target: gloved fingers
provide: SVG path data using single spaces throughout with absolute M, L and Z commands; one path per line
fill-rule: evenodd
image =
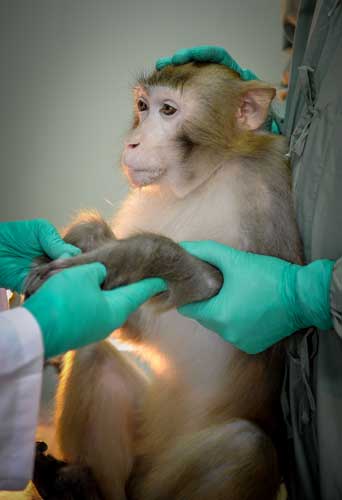
M 225 267 L 229 264 L 228 259 L 233 256 L 233 253 L 238 251 L 227 246 L 217 242 L 208 240 L 210 241 L 199 241 L 181 242 L 180 246 L 194 256 L 211 264 L 219 269 L 224 276 Z
M 68 256 L 74 256 L 80 253 L 80 249 L 70 244 L 68 244 L 63 241 L 55 227 L 49 222 L 43 219 L 38 219 L 36 222 L 37 225 L 38 239 L 43 251 L 52 259 L 56 259 L 60 257 L 64 254 L 68 254 Z
M 164 57 L 157 60 L 156 69 L 160 70 L 169 65 L 181 65 L 192 61 L 199 62 L 207 62 L 212 63 L 225 64 L 230 68 L 232 64 L 235 71 L 238 66 L 234 60 L 227 52 L 224 48 L 215 46 L 204 45 L 202 46 L 197 46 L 190 48 L 182 48 L 175 52 L 173 56 L 169 57 Z
M 255 80 L 259 80 L 259 79 L 255 74 L 254 72 L 248 69 L 244 69 L 240 68 L 240 71 L 237 71 L 240 75 L 242 79 L 242 80 L 246 81 Z M 233 67 L 232 69 L 234 69 Z
M 198 46 L 186 49 L 181 49 L 176 52 L 172 57 L 172 64 L 179 65 L 192 61 L 200 62 L 221 63 L 226 59 L 230 57 L 224 48 L 220 47 L 204 45 L 205 46 Z
M 83 275 L 86 279 L 90 279 L 93 282 L 100 287 L 106 277 L 107 273 L 106 267 L 102 263 L 98 262 L 93 262 L 93 263 L 76 266 L 65 270 L 60 273 L 61 274 L 68 272 L 77 274 L 78 276 Z
M 204 301 L 196 302 L 189 304 L 184 305 L 178 308 L 178 312 L 184 316 L 194 319 L 198 321 L 202 321 L 206 319 L 210 313 L 211 309 L 212 311 L 212 306 L 211 301 L 214 300 L 215 302 L 215 298 L 211 299 Z
M 156 63 L 156 70 L 160 71 L 160 70 L 169 65 L 172 65 L 172 57 L 168 56 L 167 57 L 163 57 L 158 59 Z
M 77 247 L 73 245 L 66 243 L 62 240 L 63 242 L 63 249 L 62 247 L 63 253 L 57 258 L 66 258 L 73 257 L 81 253 L 81 250 Z
M 69 254 L 71 253 L 67 251 L 65 252 L 58 257 L 59 260 L 62 260 L 70 258 L 74 256 L 75 255 Z
M 167 288 L 167 284 L 162 278 L 148 278 L 138 282 L 123 286 L 110 291 L 103 292 L 105 295 L 113 310 L 123 309 L 127 317 L 145 302 L 153 296 L 168 289 Z

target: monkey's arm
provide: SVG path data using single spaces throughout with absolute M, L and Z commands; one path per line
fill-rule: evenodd
M 26 283 L 25 294 L 30 295 L 50 276 L 66 268 L 98 261 L 105 265 L 107 270 L 107 276 L 103 284 L 103 289 L 107 290 L 138 281 L 144 278 L 155 277 L 164 278 L 168 283 L 168 290 L 159 297 L 160 305 L 164 308 L 179 306 L 184 304 L 209 298 L 218 292 L 222 284 L 222 276 L 216 268 L 190 255 L 177 244 L 168 238 L 153 234 L 140 234 L 124 240 L 116 240 L 113 234 L 106 239 L 100 238 L 100 247 L 72 258 L 38 265 L 34 267 Z M 99 227 L 95 223 L 95 227 L 83 226 L 83 232 L 80 226 L 73 227 L 72 237 L 66 235 L 65 240 L 83 248 L 85 238 L 84 230 L 88 239 L 91 239 L 91 233 L 96 240 L 96 232 L 99 233 Z M 77 231 L 78 240 L 74 237 Z

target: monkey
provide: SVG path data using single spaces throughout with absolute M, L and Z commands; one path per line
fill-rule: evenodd
M 27 283 L 33 290 L 50 275 L 66 267 L 99 260 L 107 267 L 107 286 L 119 285 L 141 277 L 162 276 L 169 281 L 169 291 L 143 305 L 114 336 L 131 344 L 136 357 L 145 363 L 144 369 L 106 340 L 66 354 L 57 396 L 56 425 L 61 459 L 72 464 L 83 464 L 91 470 L 105 500 L 252 500 L 271 500 L 276 498 L 282 476 L 281 437 L 282 431 L 279 401 L 284 365 L 284 344 L 280 343 L 259 354 L 248 355 L 176 310 L 179 304 L 212 296 L 219 291 L 223 281 L 218 271 L 196 260 L 189 260 L 176 244 L 185 240 L 214 240 L 241 250 L 273 256 L 298 264 L 302 264 L 302 250 L 292 202 L 290 171 L 285 155 L 286 144 L 283 138 L 268 133 L 262 128 L 276 89 L 261 81 L 242 81 L 238 74 L 223 65 L 191 62 L 181 66 L 170 66 L 139 77 L 134 90 L 134 120 L 123 149 L 122 166 L 132 188 L 115 217 L 111 228 L 89 216 L 76 222 L 66 234 L 65 240 L 83 248 L 84 253 L 73 258 L 35 266 Z

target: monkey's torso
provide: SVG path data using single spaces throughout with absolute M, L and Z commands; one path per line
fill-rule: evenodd
M 117 334 L 133 344 L 137 361 L 140 357 L 149 367 L 149 377 L 138 370 L 138 362 L 132 365 L 126 356 L 105 341 L 88 346 L 67 356 L 57 397 L 57 436 L 63 458 L 70 463 L 86 463 L 91 469 L 107 500 L 173 500 L 202 498 L 206 500 L 234 499 L 273 500 L 280 478 L 275 443 L 279 428 L 279 397 L 283 365 L 281 345 L 254 356 L 245 354 L 196 322 L 181 315 L 175 309 L 163 312 L 151 301 L 133 314 Z M 50 262 L 49 269 L 99 260 L 104 263 L 117 286 L 128 276 L 133 281 L 150 275 L 169 277 L 170 294 L 178 279 L 185 279 L 185 304 L 195 286 L 203 291 L 211 284 L 204 276 L 207 263 L 189 261 L 190 256 L 171 240 L 155 237 L 158 233 L 175 241 L 211 239 L 239 249 L 277 256 L 295 262 L 300 262 L 300 245 L 291 202 L 289 172 L 283 158 L 281 140 L 274 138 L 273 149 L 260 160 L 226 162 L 183 198 L 177 197 L 170 189 L 150 187 L 133 191 L 127 198 L 117 216 L 113 228 L 118 241 L 104 221 L 82 220 L 70 229 L 65 239 L 74 244 L 81 240 L 86 252 L 65 262 Z M 88 232 L 92 243 L 96 231 L 100 248 L 87 252 Z M 189 282 L 189 263 L 202 279 Z M 148 262 L 147 272 L 136 272 Z M 173 285 L 169 274 L 176 269 Z M 193 474 L 197 490 L 189 479 Z M 129 238 L 142 232 L 140 239 Z M 273 475 L 272 485 L 265 481 Z
M 241 239 L 239 207 L 234 179 L 233 167 L 231 172 L 216 172 L 217 182 L 212 182 L 212 189 L 208 188 L 208 183 L 190 196 L 183 199 L 176 198 L 172 192 L 148 188 L 133 191 L 128 197 L 116 217 L 113 228 L 117 238 L 125 238 L 137 233 L 150 232 L 164 235 L 178 242 L 189 240 L 214 240 L 238 248 L 247 248 L 246 242 Z M 197 397 L 213 395 L 218 387 L 222 387 L 222 382 L 225 376 L 224 371 L 235 348 L 222 340 L 219 336 L 208 331 L 197 323 L 181 315 L 174 310 L 160 314 L 156 313 L 153 306 L 147 305 L 142 308 L 141 341 L 153 346 L 165 358 L 165 370 L 158 373 L 158 377 L 168 377 L 173 373 L 191 388 L 201 387 Z
M 115 219 L 114 232 L 119 239 L 143 232 L 151 232 L 167 236 L 176 241 L 197 240 L 214 240 L 241 250 L 259 251 L 267 254 L 276 254 L 272 245 L 279 246 L 272 234 L 275 223 L 282 225 L 282 221 L 272 219 L 280 214 L 269 211 L 273 202 L 266 174 L 259 171 L 243 172 L 246 167 L 236 162 L 230 162 L 217 171 L 201 186 L 184 198 L 178 198 L 170 191 L 151 187 L 134 191 L 129 195 Z M 158 391 L 163 385 L 163 392 L 170 392 L 169 399 L 164 395 L 160 400 L 160 407 L 153 410 L 167 419 L 168 407 L 181 406 L 184 418 L 180 418 L 179 424 L 184 423 L 185 429 L 191 421 L 192 429 L 201 424 L 217 405 L 217 398 L 222 398 L 222 392 L 226 392 L 228 402 L 230 398 L 229 392 L 230 363 L 235 356 L 249 356 L 239 353 L 233 346 L 195 322 L 173 310 L 160 314 L 149 304 L 142 307 L 136 326 L 141 332 L 140 342 L 147 347 L 145 357 L 143 348 L 140 353 L 150 363 L 156 388 L 153 392 Z M 283 182 L 288 173 L 282 163 L 279 167 L 279 183 Z M 297 236 L 293 220 L 287 228 L 289 235 Z M 293 255 L 287 255 L 284 247 L 281 256 L 293 261 Z M 130 339 L 130 324 L 122 332 Z M 258 229 L 251 223 L 251 218 L 258 221 Z M 291 207 L 287 207 L 284 218 L 288 218 Z M 265 245 L 260 249 L 260 233 Z M 178 399 L 177 386 L 183 388 Z M 242 303 L 241 308 L 248 308 L 248 304 Z M 277 175 L 274 167 L 272 175 Z M 156 354 L 157 362 L 151 352 Z M 255 390 L 250 386 L 251 393 Z

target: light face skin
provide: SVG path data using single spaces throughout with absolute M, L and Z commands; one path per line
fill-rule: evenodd
M 162 87 L 143 88 L 139 86 L 134 90 L 135 109 L 137 125 L 128 136 L 122 156 L 122 165 L 132 187 L 141 187 L 153 184 L 159 184 L 163 178 L 168 177 L 174 170 L 179 170 L 182 157 L 179 148 L 175 147 L 182 125 L 186 118 L 190 106 L 185 103 L 185 96 L 178 90 Z

